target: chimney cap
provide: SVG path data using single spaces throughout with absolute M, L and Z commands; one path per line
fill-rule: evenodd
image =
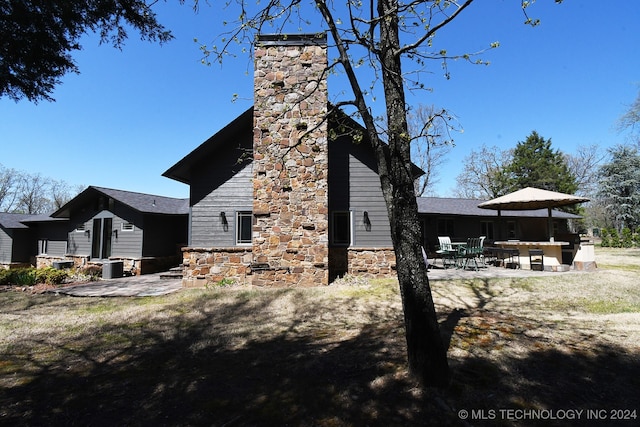
M 295 46 L 320 45 L 326 45 L 327 39 L 326 32 L 317 32 L 319 33 L 297 34 L 256 34 L 256 44 L 264 46 L 273 46 L 277 45 L 280 46 L 284 45 Z

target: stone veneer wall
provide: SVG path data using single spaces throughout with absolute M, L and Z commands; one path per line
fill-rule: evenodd
M 362 276 L 373 278 L 384 278 L 396 276 L 396 257 L 393 247 L 389 248 L 348 248 L 347 256 L 348 262 L 348 274 Z
M 328 196 L 327 192 L 328 156 L 328 140 L 326 119 L 327 107 L 327 90 L 325 74 L 327 65 L 326 35 L 275 35 L 271 36 L 259 36 L 256 42 L 254 82 L 254 146 L 253 179 L 254 199 L 253 256 L 254 284 L 263 285 L 276 281 L 289 285 L 328 285 Z
M 88 256 L 74 256 L 70 255 L 64 256 L 37 255 L 35 264 L 36 268 L 41 268 L 52 267 L 54 262 L 61 261 L 73 261 L 75 268 L 83 267 L 91 263 Z
M 185 287 L 200 287 L 220 282 L 223 280 L 232 280 L 239 284 L 248 284 L 247 275 L 251 272 L 249 267 L 252 261 L 252 247 L 230 247 L 226 248 L 183 248 L 183 274 L 182 285 Z
M 180 256 L 168 256 L 164 257 L 145 257 L 141 258 L 113 257 L 108 260 L 113 261 L 123 261 L 123 271 L 132 275 L 140 275 L 166 271 L 180 263 Z M 54 262 L 59 261 L 73 261 L 75 269 L 92 265 L 98 266 L 102 266 L 102 261 L 91 261 L 89 256 L 73 256 L 75 255 L 60 256 L 38 255 L 35 264 L 36 268 L 41 268 L 52 267 Z

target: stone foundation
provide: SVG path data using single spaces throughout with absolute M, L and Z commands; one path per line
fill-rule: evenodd
M 329 249 L 329 260 L 330 282 L 347 274 L 372 278 L 383 278 L 396 277 L 396 262 L 395 253 L 392 247 L 372 248 L 347 248 L 333 247 Z
M 150 274 L 169 270 L 170 268 L 180 264 L 180 256 L 168 256 L 166 257 L 144 257 L 140 258 L 128 257 L 113 257 L 108 259 L 111 261 L 123 261 L 123 271 L 130 275 L 137 275 Z M 93 265 L 98 266 L 102 265 L 102 261 L 91 261 L 89 256 L 70 255 L 60 256 L 38 255 L 36 258 L 36 268 L 40 268 L 53 267 L 53 263 L 59 261 L 72 261 L 75 268 L 81 268 Z
M 53 262 L 64 261 L 72 261 L 75 268 L 81 268 L 91 264 L 96 265 L 96 264 L 89 261 L 90 257 L 86 256 L 74 256 L 70 255 L 62 256 L 38 255 L 36 258 L 36 268 L 42 268 L 53 267 Z
M 9 269 L 26 268 L 31 267 L 32 265 L 28 263 L 10 262 L 12 263 L 0 263 L 0 269 L 11 270 Z
M 232 280 L 239 284 L 245 284 L 249 283 L 247 276 L 250 272 L 250 267 L 252 260 L 252 247 L 204 248 L 188 248 L 183 248 L 183 276 L 182 283 L 183 287 L 200 287 L 213 284 L 218 283 L 224 280 Z
M 396 276 L 396 259 L 394 250 L 391 246 L 390 248 L 348 248 L 348 273 L 352 275 L 369 277 L 370 278 L 384 278 Z
M 183 287 L 203 287 L 229 280 L 241 285 L 268 286 L 319 286 L 325 284 L 325 277 L 327 273 L 325 268 L 315 267 L 317 273 L 315 277 L 309 274 L 313 269 L 302 271 L 302 267 L 274 267 L 266 263 L 252 263 L 253 256 L 251 247 L 230 247 L 226 248 L 183 248 Z M 333 270 L 332 280 L 345 274 L 357 275 L 372 278 L 391 278 L 396 276 L 395 254 L 392 248 L 338 248 L 338 251 L 330 251 L 329 267 Z

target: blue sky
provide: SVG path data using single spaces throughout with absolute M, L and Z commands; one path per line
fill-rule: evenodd
M 228 59 L 223 65 L 202 66 L 198 42 L 209 43 L 224 30 L 221 23 L 224 13 L 203 3 L 199 14 L 175 1 L 157 4 L 159 19 L 177 38 L 164 46 L 139 41 L 134 33 L 122 51 L 98 45 L 96 36 L 87 36 L 75 58 L 82 74 L 66 76 L 54 93 L 55 103 L 0 100 L 0 165 L 68 182 L 72 185 L 92 185 L 178 197 L 188 197 L 188 186 L 162 177 L 162 173 L 252 104 L 252 62 L 246 55 Z M 439 61 L 429 65 L 432 73 L 425 76 L 432 91 L 411 95 L 409 102 L 447 108 L 456 115 L 464 133 L 454 134 L 455 145 L 440 170 L 440 181 L 434 192 L 441 196 L 451 196 L 466 155 L 483 145 L 512 148 L 534 130 L 551 141 L 553 147 L 572 154 L 579 145 L 597 144 L 603 149 L 625 141 L 625 135 L 616 131 L 616 122 L 638 95 L 640 88 L 640 34 L 636 28 L 640 15 L 640 1 L 607 3 L 595 0 L 566 0 L 559 6 L 551 0 L 538 0 L 529 13 L 543 21 L 537 29 L 526 26 L 516 0 L 478 0 L 453 24 L 440 32 L 435 44 L 453 53 L 474 52 L 498 40 L 501 46 L 482 56 L 491 66 L 474 66 L 463 61 L 449 63 L 450 79 L 445 79 Z M 342 90 L 339 79 L 329 81 L 330 96 Z M 373 108 L 383 108 L 379 100 Z M 232 102 L 235 93 L 240 99 Z

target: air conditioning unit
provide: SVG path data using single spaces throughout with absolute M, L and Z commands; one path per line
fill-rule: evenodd
M 119 278 L 123 277 L 123 261 L 105 261 L 102 266 L 102 279 L 110 279 Z

